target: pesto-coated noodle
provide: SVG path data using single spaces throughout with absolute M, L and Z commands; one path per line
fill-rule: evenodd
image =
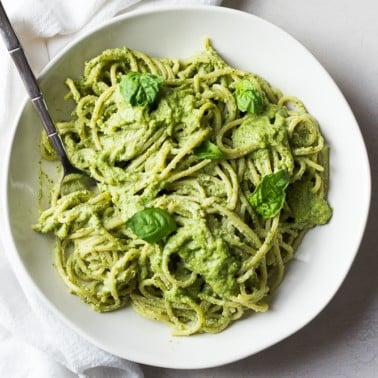
M 231 67 L 222 60 L 207 40 L 203 52 L 186 61 L 154 58 L 127 48 L 110 49 L 86 63 L 83 77 L 78 80 L 67 79 L 67 85 L 75 107 L 71 120 L 56 123 L 72 163 L 98 180 L 98 192 L 80 190 L 61 197 L 53 195 L 48 209 L 44 210 L 34 228 L 41 233 L 54 232 L 56 239 L 55 266 L 70 291 L 97 310 L 103 312 L 118 309 L 129 303 L 140 315 L 170 323 L 176 336 L 203 332 L 218 333 L 249 310 L 262 311 L 268 310 L 268 296 L 279 284 L 284 276 L 285 265 L 293 256 L 305 232 L 314 225 L 326 223 L 332 214 L 326 200 L 328 173 L 328 149 L 317 123 L 298 98 L 284 96 L 260 76 Z M 45 136 L 41 139 L 43 154 L 51 158 L 53 154 Z M 164 227 L 164 222 L 171 223 L 168 231 L 154 233 L 153 227 Z M 136 91 L 128 95 L 126 85 L 136 85 Z M 160 88 L 156 97 L 148 83 Z M 140 105 L 131 102 L 142 100 L 151 102 Z M 135 72 L 153 75 L 138 76 Z M 151 222 L 151 214 L 157 217 Z

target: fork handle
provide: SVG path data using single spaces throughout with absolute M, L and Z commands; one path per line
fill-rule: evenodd
M 26 57 L 23 49 L 12 26 L 0 0 L 0 28 L 2 36 L 8 51 L 10 54 L 24 82 L 26 88 L 29 95 L 32 100 L 40 95 L 40 91 L 35 77 L 31 69 Z
M 5 11 L 1 1 L 0 2 L 0 31 L 8 51 L 10 54 L 24 83 L 25 87 L 34 107 L 38 113 L 42 122 L 44 128 L 51 142 L 62 161 L 68 161 L 68 159 L 62 142 L 49 113 L 44 97 L 41 92 L 35 76 L 32 71 L 23 49 L 13 28 Z
M 10 51 L 19 47 L 20 45 L 19 41 L 11 25 L 8 17 L 5 11 L 1 1 L 0 2 L 0 27 L 3 38 L 8 51 Z

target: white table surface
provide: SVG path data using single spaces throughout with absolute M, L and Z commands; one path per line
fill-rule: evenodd
M 367 146 L 372 172 L 372 206 L 364 238 L 353 266 L 342 286 L 330 304 L 306 327 L 289 338 L 266 350 L 239 362 L 211 369 L 193 371 L 165 369 L 143 366 L 146 378 L 163 378 L 264 377 L 356 377 L 369 378 L 378 377 L 378 196 L 376 188 L 378 178 L 375 170 L 378 164 L 378 0 L 251 0 L 239 1 L 225 0 L 222 5 L 255 14 L 277 25 L 288 32 L 308 48 L 332 76 L 344 94 L 358 121 Z

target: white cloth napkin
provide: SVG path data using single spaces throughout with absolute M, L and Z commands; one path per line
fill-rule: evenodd
M 43 378 L 76 377 L 143 377 L 143 373 L 138 364 L 124 360 L 99 349 L 70 329 L 47 308 L 41 298 L 28 285 L 29 278 L 25 276 L 16 259 L 9 253 L 6 245 L 2 245 L 0 235 L 0 377 L 34 377 Z M 2 0 L 3 4 L 22 44 L 34 72 L 38 74 L 50 59 L 68 42 L 79 34 L 85 32 L 93 26 L 120 13 L 144 7 L 151 7 L 169 3 L 186 4 L 220 4 L 221 0 L 197 0 L 165 1 L 126 0 Z M 4 147 L 9 141 L 13 119 L 26 93 L 19 77 L 1 40 L 0 43 L 0 72 L 2 80 L 0 87 L 0 177 L 3 177 L 4 161 Z M 0 221 L 4 222 L 4 215 L 2 210 Z

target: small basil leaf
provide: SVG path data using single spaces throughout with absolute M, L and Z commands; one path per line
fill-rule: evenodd
M 220 150 L 218 146 L 213 143 L 209 141 L 206 141 L 194 149 L 194 152 L 196 156 L 202 159 L 209 159 L 214 160 L 222 158 L 224 155 L 222 151 Z
M 122 77 L 120 84 L 120 91 L 124 99 L 129 102 L 133 106 L 143 106 L 150 105 L 154 103 L 156 99 L 160 89 L 163 82 L 163 78 L 149 73 L 143 73 L 131 71 Z
M 176 230 L 177 228 L 176 222 L 171 214 L 164 210 L 159 208 L 146 208 L 136 213 L 126 222 L 126 226 L 130 228 L 139 238 L 148 242 L 153 243 L 157 242 Z
M 286 189 L 289 183 L 289 176 L 286 170 L 281 170 L 273 174 L 265 175 L 253 193 L 248 198 L 250 203 L 257 213 L 266 218 L 272 218 L 281 210 L 284 205 L 286 194 Z
M 236 99 L 237 105 L 239 110 L 243 112 L 258 113 L 262 110 L 264 105 L 263 98 L 260 92 L 254 85 L 251 81 L 245 79 L 238 82 L 236 86 Z

